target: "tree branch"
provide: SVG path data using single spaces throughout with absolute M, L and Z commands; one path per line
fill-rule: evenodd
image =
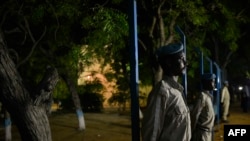
M 141 45 L 145 51 L 147 51 L 147 47 L 146 46 L 143 42 L 142 40 L 138 39 L 138 41 Z
M 10 11 L 6 11 L 3 15 L 2 19 L 0 23 L 0 28 L 2 28 L 2 26 L 4 23 L 6 19 L 7 15 L 9 12 Z
M 222 70 L 224 70 L 230 62 L 230 57 L 232 56 L 233 52 L 234 51 L 230 51 L 227 56 L 225 61 L 224 62 L 222 66 Z
M 48 114 L 50 111 L 50 107 L 53 101 L 52 97 L 52 93 L 59 79 L 59 76 L 57 70 L 55 68 L 48 66 L 46 70 L 46 72 L 43 78 L 38 85 L 38 86 L 35 92 L 32 96 L 33 100 L 34 100 L 34 104 L 38 106 L 44 106 Z
M 169 36 L 167 40 L 166 39 L 165 44 L 167 44 L 171 43 L 174 39 L 174 35 L 175 31 L 174 33 L 174 27 L 176 23 L 176 19 L 177 19 L 179 15 L 175 15 L 177 16 L 173 17 L 168 28 L 169 30 Z
M 163 46 L 164 45 L 166 36 L 165 35 L 165 25 L 162 17 L 161 10 L 161 9 L 164 4 L 166 0 L 162 0 L 164 1 L 161 1 L 158 8 L 157 9 L 157 15 L 159 22 L 160 36 L 160 46 Z
M 29 35 L 33 43 L 35 43 L 36 42 L 34 37 L 30 29 L 30 27 L 27 19 L 23 16 L 24 21 L 25 25 L 25 28 Z
M 154 16 L 152 20 L 152 22 L 151 26 L 149 30 L 149 37 L 153 38 L 154 37 L 153 32 L 155 28 L 156 24 L 156 17 Z
M 32 40 L 33 40 L 34 44 L 33 45 L 31 50 L 28 55 L 27 55 L 25 59 L 24 59 L 19 63 L 17 64 L 17 68 L 21 66 L 20 65 L 24 64 L 32 55 L 39 42 L 40 42 L 45 35 L 46 31 L 46 26 L 42 35 L 41 35 L 38 41 L 36 41 L 35 43 L 34 40 L 35 41 L 34 38 L 33 37 L 31 34 L 32 37 L 30 38 L 33 38 Z M 29 33 L 32 33 L 30 31 L 29 29 Z
M 53 11 L 53 13 L 55 16 L 57 24 L 57 26 L 55 30 L 54 34 L 55 38 L 54 36 L 56 42 L 57 40 L 57 31 L 59 30 L 60 24 L 57 16 L 54 8 L 51 3 L 47 0 L 46 1 L 49 5 Z

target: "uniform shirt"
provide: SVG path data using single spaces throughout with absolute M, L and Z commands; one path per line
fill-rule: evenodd
M 245 92 L 243 96 L 246 97 L 250 97 L 249 86 L 245 85 L 243 88 L 243 89 Z
M 226 102 L 224 101 L 229 102 L 230 100 L 230 94 L 228 88 L 229 87 L 224 86 L 222 90 L 221 100 L 221 104 L 222 103 Z
M 191 137 L 191 130 L 190 115 L 188 107 L 182 93 L 184 89 L 180 84 L 176 82 L 171 78 L 164 76 L 163 80 L 158 83 L 157 84 L 149 95 L 148 99 L 147 106 L 144 112 L 144 117 L 142 121 L 142 131 L 141 129 L 142 137 L 142 141 L 189 141 Z
M 213 102 L 212 104 L 213 99 L 212 95 L 207 91 L 202 91 L 191 113 L 192 132 L 193 131 L 196 129 L 207 130 L 210 132 L 211 132 L 214 124 L 215 115 L 214 113 Z

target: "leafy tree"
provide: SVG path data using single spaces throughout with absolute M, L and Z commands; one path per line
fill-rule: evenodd
M 170 42 L 174 42 L 179 40 L 179 38 L 175 31 L 175 26 L 179 25 L 185 34 L 187 42 L 187 59 L 189 63 L 188 73 L 189 79 L 195 79 L 199 65 L 198 64 L 198 60 L 197 47 L 203 52 L 205 56 L 211 57 L 213 61 L 217 62 L 225 73 L 228 66 L 231 61 L 232 56 L 237 51 L 239 39 L 241 39 L 242 32 L 241 30 L 242 26 L 249 22 L 249 18 L 247 16 L 247 9 L 249 9 L 246 1 L 242 1 L 239 3 L 232 4 L 231 2 L 223 1 L 203 1 L 199 0 L 191 1 L 174 0 L 170 1 L 163 0 L 157 1 L 152 1 L 139 1 L 138 8 L 139 39 L 139 44 L 141 48 L 141 59 L 144 69 L 139 69 L 145 71 L 150 72 L 149 67 L 151 70 L 151 74 L 156 74 L 152 82 L 157 82 L 161 78 L 159 66 L 156 63 L 156 56 L 153 54 L 157 48 Z M 191 82 L 187 84 L 193 84 Z
M 128 1 L 107 1 L 107 3 L 101 3 L 97 4 L 93 7 L 87 7 L 89 15 L 85 17 L 82 21 L 83 28 L 92 29 L 86 40 L 87 45 L 89 46 L 85 49 L 88 50 L 87 54 L 90 54 L 100 61 L 102 66 L 110 64 L 115 73 L 111 73 L 105 74 L 107 79 L 111 81 L 113 79 L 117 80 L 117 84 L 118 92 L 112 96 L 111 100 L 108 101 L 112 102 L 124 103 L 129 99 L 123 99 L 123 102 L 120 101 L 114 98 L 121 94 L 124 95 L 128 95 L 125 97 L 129 97 L 129 90 L 128 92 L 129 86 L 129 73 L 127 67 L 129 64 L 128 55 L 129 57 L 128 34 L 129 30 L 128 21 L 127 11 L 128 7 Z
M 83 85 L 78 87 L 79 91 L 80 100 L 82 101 L 83 105 L 82 104 L 83 110 L 84 110 L 88 112 L 101 112 L 103 109 L 104 96 L 100 93 L 103 91 L 104 87 L 101 82 L 97 79 L 88 82 Z
M 171 42 L 175 42 L 181 39 L 175 31 L 175 28 L 178 24 L 184 32 L 187 38 L 187 59 L 189 63 L 188 73 L 189 81 L 188 85 L 195 90 L 197 90 L 196 84 L 199 79 L 195 77 L 199 70 L 199 55 L 196 50 L 197 48 L 203 52 L 205 56 L 212 58 L 212 60 L 219 64 L 225 75 L 226 73 L 226 69 L 230 61 L 232 56 L 238 49 L 238 42 L 241 37 L 241 26 L 248 24 L 247 12 L 245 12 L 247 8 L 246 0 L 240 4 L 238 3 L 235 5 L 225 1 L 204 1 L 198 0 L 192 1 L 174 0 L 170 1 L 162 0 L 145 1 L 139 0 L 137 5 L 138 17 L 139 50 L 140 78 L 142 84 L 153 84 L 161 79 L 161 70 L 156 62 L 157 58 L 154 53 L 158 48 Z M 103 57 L 108 56 L 114 60 L 112 65 L 116 72 L 117 73 L 120 69 L 126 79 L 128 72 L 124 67 L 129 63 L 128 60 L 127 55 L 123 55 L 128 51 L 128 46 L 126 43 L 120 46 L 114 46 L 115 40 L 110 41 L 102 40 L 91 47 L 97 55 Z M 109 31 L 120 31 L 115 34 L 118 38 L 120 33 L 126 33 L 115 29 L 117 29 L 115 25 L 111 26 L 109 21 L 110 18 L 104 18 L 107 14 L 102 13 L 101 16 L 95 17 L 95 20 L 99 23 L 105 23 L 110 26 L 105 26 L 105 24 L 100 27 L 96 24 L 92 24 L 95 31 L 91 32 L 95 35 L 99 35 L 104 31 L 108 31 L 103 27 L 108 27 Z M 110 8 L 117 10 L 118 9 L 126 15 L 129 10 L 122 6 L 128 4 L 124 1 L 120 1 L 118 8 L 112 4 L 102 5 L 96 8 L 96 11 L 103 12 Z M 100 43 L 103 47 L 106 43 L 105 49 L 109 49 L 108 55 L 102 52 L 101 54 L 97 53 L 102 49 Z M 119 40 L 122 41 L 128 42 L 127 34 L 123 34 Z M 123 27 L 128 24 L 125 22 L 121 22 L 119 26 Z M 117 21 L 113 18 L 121 19 L 111 15 L 113 21 Z M 112 32 L 107 32 L 107 35 L 112 35 Z M 111 40 L 116 38 L 107 38 Z M 237 6 L 241 5 L 241 9 Z M 109 11 L 108 14 L 112 15 Z M 119 17 L 123 17 L 120 14 Z M 105 60 L 109 61 L 108 58 Z M 110 42 L 113 44 L 108 44 Z
M 3 104 L 7 110 L 10 114 L 12 119 L 15 121 L 16 125 L 20 132 L 22 140 L 44 140 L 51 141 L 51 133 L 47 113 L 49 113 L 50 108 L 52 101 L 52 92 L 59 78 L 56 69 L 52 68 L 48 68 L 47 72 L 43 78 L 37 86 L 32 92 L 27 90 L 22 80 L 22 78 L 18 72 L 14 63 L 10 57 L 5 43 L 3 39 L 3 35 L 1 33 L 0 38 L 0 51 L 1 55 L 0 60 L 1 64 L 0 75 L 1 81 L 2 83 L 0 87 L 0 99 Z M 44 128 L 39 128 L 42 126 Z
M 244 5 L 242 4 L 237 4 L 234 8 L 232 4 L 225 1 L 203 1 L 199 0 L 191 1 L 174 0 L 170 1 L 163 0 L 157 1 L 144 1 L 138 0 L 138 19 L 139 45 L 140 79 L 143 84 L 153 84 L 161 79 L 161 70 L 156 62 L 157 58 L 154 53 L 157 48 L 168 43 L 178 41 L 181 39 L 175 31 L 176 25 L 179 25 L 186 35 L 187 39 L 187 58 L 189 63 L 188 74 L 190 78 L 195 79 L 195 75 L 199 69 L 198 54 L 196 50 L 198 47 L 206 56 L 210 57 L 221 66 L 223 70 L 227 67 L 228 62 L 237 49 L 237 42 L 240 37 L 240 25 L 247 23 L 245 16 L 241 11 L 246 8 L 237 8 L 238 5 Z M 127 1 L 106 1 L 89 8 L 89 16 L 85 17 L 82 23 L 85 28 L 92 30 L 85 42 L 89 45 L 87 49 L 92 53 L 95 52 L 95 56 L 98 58 L 105 58 L 104 64 L 110 62 L 116 73 L 120 72 L 126 79 L 129 75 L 128 70 L 124 69 L 129 63 L 128 56 L 129 48 L 127 14 L 129 10 Z M 195 85 L 192 81 L 190 84 Z M 128 84 L 128 81 L 123 81 Z M 105 38 L 102 36 L 106 34 Z
M 128 33 L 129 29 L 128 20 L 128 1 L 124 0 L 112 0 L 108 1 L 104 0 L 99 1 L 93 0 L 80 0 L 72 1 L 68 0 L 58 1 L 41 1 L 31 0 L 19 1 L 9 0 L 1 2 L 1 9 L 0 9 L 2 36 L 4 35 L 4 42 L 3 46 L 7 47 L 11 58 L 14 62 L 19 72 L 28 91 L 33 91 L 36 86 L 43 77 L 44 69 L 48 64 L 57 68 L 58 72 L 62 79 L 68 87 L 75 101 L 76 108 L 80 109 L 80 103 L 75 86 L 78 75 L 78 59 L 82 61 L 80 65 L 81 70 L 91 63 L 89 58 L 94 57 L 100 60 L 104 58 L 101 65 L 111 64 L 114 73 L 107 74 L 107 79 L 116 79 L 119 90 L 117 94 L 124 98 L 128 98 L 129 76 L 129 42 Z M 236 72 L 243 73 L 249 67 L 247 63 L 249 59 L 247 53 L 249 30 L 249 1 L 232 2 L 212 0 L 214 1 L 188 0 L 154 0 L 148 1 L 142 0 L 138 0 L 137 10 L 139 43 L 139 72 L 141 84 L 150 84 L 154 85 L 161 77 L 161 70 L 159 66 L 156 62 L 157 58 L 154 53 L 158 48 L 171 42 L 175 42 L 181 39 L 175 31 L 176 25 L 179 25 L 184 32 L 187 38 L 187 59 L 189 63 L 188 74 L 189 78 L 196 79 L 195 75 L 199 69 L 198 55 L 195 49 L 199 48 L 206 55 L 218 63 L 223 68 L 224 73 L 226 69 L 231 73 Z M 239 56 L 236 52 L 244 53 L 243 57 L 239 61 L 245 65 L 240 65 L 232 59 L 238 60 Z M 83 55 L 80 54 L 82 48 L 88 51 Z M 227 64 L 236 64 L 237 70 Z M 189 85 L 196 85 L 189 80 Z
M 15 65 L 23 79 L 23 84 L 31 94 L 36 89 L 37 85 L 42 78 L 42 73 L 45 67 L 49 65 L 57 67 L 60 75 L 66 83 L 72 95 L 77 111 L 76 110 L 79 120 L 79 129 L 81 130 L 85 129 L 84 119 L 82 114 L 80 101 L 75 88 L 77 76 L 77 63 L 80 52 L 80 48 L 75 44 L 79 42 L 74 35 L 76 30 L 80 31 L 74 27 L 76 23 L 75 22 L 80 15 L 79 4 L 75 2 L 65 1 L 57 3 L 56 1 L 46 1 L 42 2 L 36 1 L 17 1 L 10 0 L 1 2 L 1 27 L 2 31 L 1 38 L 3 38 L 3 46 L 8 49 L 12 59 L 15 61 Z M 31 121 L 30 125 L 21 125 L 24 127 L 19 127 L 23 139 L 28 140 L 51 140 L 49 129 L 48 132 L 37 131 L 33 136 L 31 130 L 25 129 L 33 124 Z M 7 110 L 10 110 L 11 117 L 19 117 L 13 114 L 13 109 L 9 108 L 9 104 L 5 98 L 3 102 Z M 33 111 L 37 119 L 44 118 L 43 112 L 38 113 Z M 48 129 L 46 117 L 44 121 L 36 122 L 40 125 L 44 124 Z M 25 96 L 21 91 L 15 91 L 20 94 L 20 97 Z M 31 99 L 26 99 L 28 103 L 32 103 Z M 22 122 L 28 122 L 28 117 L 25 121 L 19 121 Z M 33 109 L 26 113 L 32 113 Z M 39 129 L 35 129 L 32 131 L 41 130 Z M 40 126 L 36 126 L 32 128 L 37 128 Z M 16 74 L 11 78 L 14 79 Z M 6 65 L 2 68 L 6 69 Z M 11 83 L 7 83 L 6 84 L 11 85 Z M 6 91 L 2 94 L 5 95 Z M 63 46 L 67 44 L 67 47 Z M 76 57 L 74 58 L 68 58 L 70 57 Z M 7 61 L 11 61 L 9 58 Z M 5 91 L 3 87 L 2 91 Z

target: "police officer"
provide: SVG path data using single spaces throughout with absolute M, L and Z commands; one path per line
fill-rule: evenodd
M 214 123 L 215 115 L 213 105 L 213 98 L 211 92 L 214 90 L 215 86 L 215 80 L 216 76 L 214 74 L 210 73 L 206 73 L 202 75 L 201 79 L 202 85 L 202 89 L 194 107 L 191 113 L 191 117 L 192 137 L 192 141 L 212 141 L 212 134 Z
M 250 84 L 249 80 L 246 80 L 246 81 L 241 94 L 241 106 L 243 110 L 243 112 L 248 112 L 250 104 Z
M 227 117 L 229 113 L 230 99 L 230 95 L 228 87 L 229 85 L 228 81 L 224 81 L 224 85 L 222 89 L 221 97 L 222 113 L 222 122 L 226 123 L 230 122 L 227 120 Z
M 178 83 L 178 77 L 185 73 L 186 65 L 185 57 L 183 51 L 183 45 L 179 43 L 175 43 L 159 48 L 157 53 L 158 57 L 158 61 L 163 71 L 163 77 L 161 81 L 156 84 L 149 95 L 146 108 L 144 112 L 144 116 L 142 120 L 142 126 L 141 130 L 142 136 L 142 141 L 189 141 L 191 137 L 191 129 L 190 116 L 189 109 L 187 105 L 186 100 L 183 96 L 183 91 L 184 89 L 182 85 Z

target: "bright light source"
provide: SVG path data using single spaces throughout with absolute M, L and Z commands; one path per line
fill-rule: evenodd
M 238 89 L 239 91 L 243 90 L 243 86 L 239 86 Z
M 88 81 L 89 80 L 93 77 L 89 75 L 87 77 Z

